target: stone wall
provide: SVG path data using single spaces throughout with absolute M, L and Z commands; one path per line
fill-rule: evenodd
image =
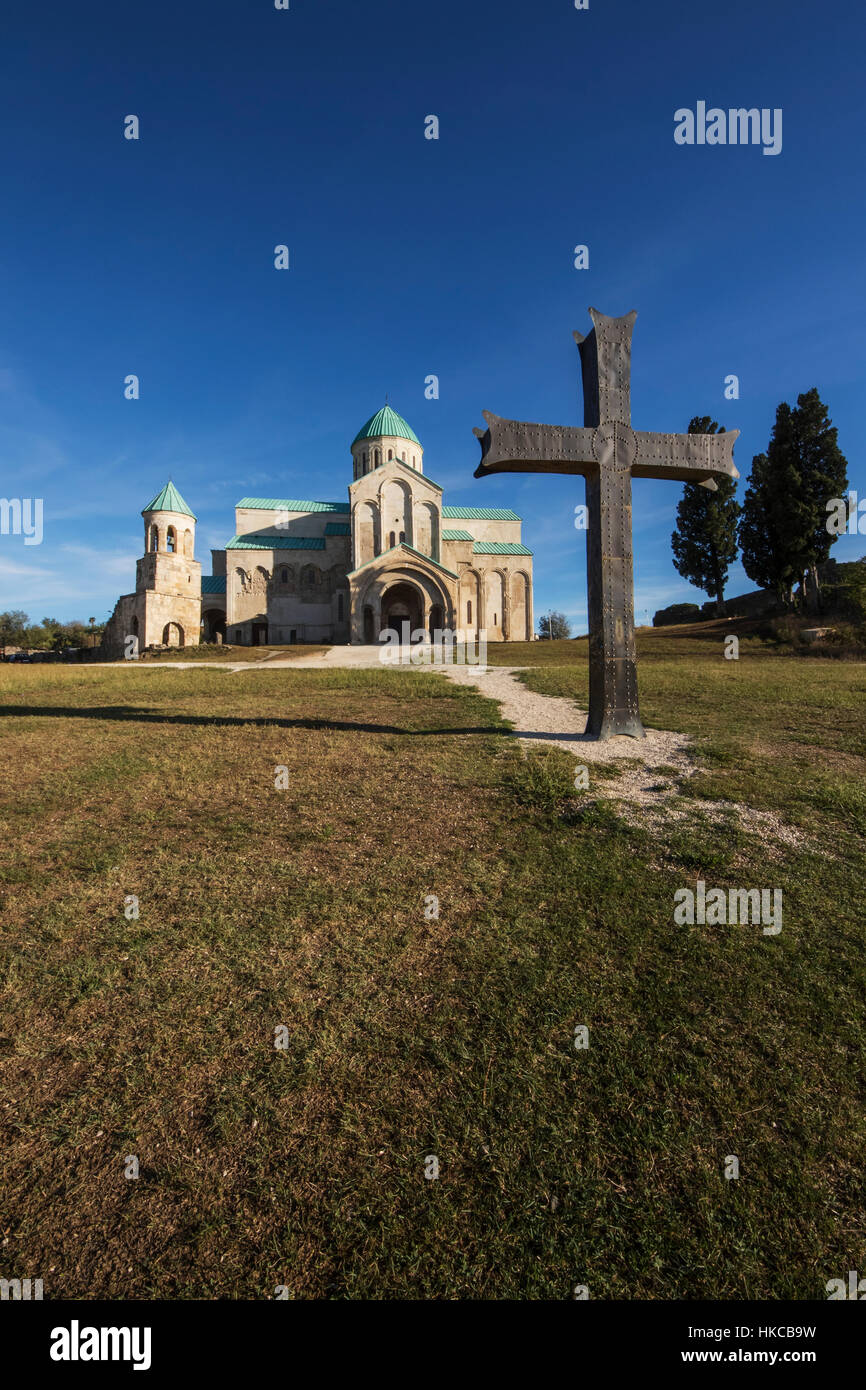
M 120 597 L 104 630 L 99 649 L 101 658 L 105 660 L 114 660 L 123 659 L 126 654 L 126 640 L 128 636 L 137 635 L 141 632 L 143 612 L 143 595 L 129 594 Z

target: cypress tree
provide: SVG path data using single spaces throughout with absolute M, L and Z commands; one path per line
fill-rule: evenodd
M 826 560 L 836 536 L 827 531 L 827 501 L 843 495 L 847 485 L 847 463 L 837 443 L 837 433 L 815 388 L 799 396 L 794 410 L 786 402 L 780 403 L 767 453 L 754 457 L 738 535 L 747 576 L 762 587 L 775 589 L 781 600 L 790 607 L 794 588 L 809 571 L 815 600 L 818 593 L 817 566 Z
M 686 483 L 677 510 L 677 527 L 671 538 L 675 567 L 682 576 L 716 600 L 717 612 L 722 613 L 724 592 L 728 568 L 737 556 L 737 526 L 740 508 L 735 498 L 736 479 L 720 476 L 715 490 L 709 490 L 700 484 Z M 707 417 L 693 417 L 687 432 L 713 434 L 721 432 L 718 423 Z

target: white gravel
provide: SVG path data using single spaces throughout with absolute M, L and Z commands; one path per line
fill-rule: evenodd
M 617 795 L 637 800 L 657 800 L 659 779 L 648 775 L 647 768 L 663 766 L 674 770 L 678 778 L 696 770 L 688 736 L 649 728 L 645 739 L 618 736 L 601 742 L 587 737 L 584 732 L 587 716 L 571 699 L 534 693 L 516 678 L 515 672 L 526 668 L 488 667 L 483 675 L 470 665 L 436 668 L 456 683 L 476 686 L 481 693 L 499 703 L 503 718 L 513 725 L 515 735 L 525 747 L 552 746 L 571 754 L 582 764 L 634 761 L 640 766 L 623 768 L 621 776 L 614 783 Z

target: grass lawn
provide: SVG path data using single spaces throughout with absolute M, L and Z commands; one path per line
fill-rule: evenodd
M 580 1283 L 596 1298 L 825 1298 L 826 1281 L 866 1267 L 863 896 L 866 879 L 866 666 L 795 658 L 743 641 L 739 663 L 708 641 L 675 645 L 642 634 L 641 695 L 645 722 L 698 735 L 702 770 L 679 790 L 689 814 L 664 841 L 572 788 L 573 761 L 557 749 L 524 760 L 488 699 L 424 670 L 155 671 L 11 666 L 0 668 L 6 778 L 1 791 L 0 1276 L 44 1278 L 46 1298 L 269 1298 L 283 1284 L 293 1298 L 569 1298 Z M 783 888 L 784 930 L 773 938 L 754 927 L 674 926 L 673 892 L 702 876 L 709 885 Z M 536 690 L 586 699 L 585 643 L 533 643 L 489 651 L 510 665 L 538 664 L 523 677 Z M 803 836 L 797 850 L 709 824 L 700 812 L 707 798 L 774 810 Z M 726 1156 L 739 1157 L 740 1179 L 724 1179 Z M 589 1050 L 574 1049 L 576 1026 L 589 1027 Z M 126 895 L 139 898 L 139 919 L 125 919 Z M 439 1158 L 439 1179 L 424 1178 L 428 1155 Z M 124 1177 L 127 1155 L 139 1158 L 140 1177 Z M 288 789 L 275 790 L 275 767 L 288 768 Z M 439 898 L 439 919 L 424 914 L 429 894 Z

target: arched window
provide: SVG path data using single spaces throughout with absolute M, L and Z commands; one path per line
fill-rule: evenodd
M 497 625 L 497 615 L 498 614 L 494 613 L 493 618 L 493 626 L 496 627 Z
M 280 572 L 280 580 L 282 584 L 286 584 L 288 581 L 288 571 L 284 566 Z
M 405 541 L 405 533 L 404 531 L 400 531 L 399 535 L 399 539 L 400 543 L 406 542 Z
M 396 545 L 396 539 L 395 532 L 391 531 L 389 534 L 389 547 L 392 548 Z
M 176 553 L 176 535 L 174 527 L 169 526 L 167 532 L 167 549 L 169 553 Z
M 406 455 L 404 450 L 401 455 L 401 461 L 405 462 L 406 460 Z
M 393 459 L 393 450 L 389 449 L 388 452 L 388 459 L 389 461 Z
M 365 474 L 368 470 L 368 456 L 367 451 L 364 451 L 363 456 L 363 471 Z
M 470 625 L 472 621 L 472 604 L 471 600 L 467 600 L 467 621 Z
M 380 457 L 380 450 L 376 447 L 374 454 L 375 467 L 379 467 L 381 462 Z
M 158 528 L 155 524 L 151 526 L 150 541 L 150 548 L 151 552 L 157 552 L 159 547 L 159 535 Z

